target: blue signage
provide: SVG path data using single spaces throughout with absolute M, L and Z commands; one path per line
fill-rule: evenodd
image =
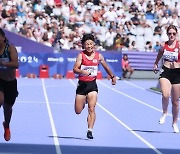
M 66 51 L 58 53 L 27 53 L 21 52 L 23 53 L 18 53 L 18 58 L 20 66 L 19 67 L 19 71 L 21 76 L 27 76 L 28 73 L 32 73 L 37 75 L 35 76 L 39 76 L 41 65 L 46 65 L 49 67 L 48 72 L 50 77 L 57 73 L 63 75 L 61 76 L 66 76 L 67 71 L 69 71 L 73 69 L 74 64 L 76 60 L 77 54 L 78 56 L 79 51 L 69 50 L 71 51 Z M 111 52 L 104 51 L 102 52 L 100 52 L 104 57 L 108 65 L 111 69 L 115 75 L 121 77 L 122 73 L 122 67 L 121 62 L 122 54 L 117 52 L 109 51 Z M 103 77 L 107 77 L 107 74 L 101 65 L 100 63 L 99 67 L 99 71 L 101 71 L 103 76 Z

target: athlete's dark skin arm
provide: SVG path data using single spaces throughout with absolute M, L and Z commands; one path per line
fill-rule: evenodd
M 5 61 L 0 62 L 1 67 L 2 66 L 5 66 L 11 68 L 18 68 L 19 67 L 18 58 L 18 54 L 16 48 L 14 46 L 10 45 L 8 49 L 8 50 L 10 54 L 11 61 L 9 62 L 3 62 Z

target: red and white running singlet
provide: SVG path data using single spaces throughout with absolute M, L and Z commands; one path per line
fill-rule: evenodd
M 82 56 L 82 59 L 81 70 L 86 70 L 90 72 L 90 75 L 89 76 L 85 76 L 82 74 L 80 74 L 78 78 L 80 79 L 78 80 L 85 81 L 92 81 L 96 79 L 98 70 L 99 60 L 99 53 L 97 52 L 95 52 L 95 55 L 93 59 L 91 60 L 87 59 L 87 58 L 83 51 L 81 52 Z
M 176 44 L 174 48 L 169 48 L 167 42 L 165 42 L 164 49 L 163 59 L 171 62 L 177 61 L 175 62 L 180 62 L 180 50 L 179 43 L 180 42 L 176 41 Z

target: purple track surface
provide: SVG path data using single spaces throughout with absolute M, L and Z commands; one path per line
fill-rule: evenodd
M 4 141 L 3 136 L 3 127 L 1 127 L 0 134 L 0 154 L 173 154 L 180 154 L 180 134 L 173 133 L 172 125 L 171 102 L 169 108 L 169 112 L 165 124 L 161 125 L 157 123 L 162 113 L 161 104 L 161 95 L 147 90 L 151 87 L 156 87 L 158 80 L 118 80 L 117 85 L 113 86 L 109 80 L 105 79 L 97 81 L 99 92 L 96 110 L 97 117 L 93 131 L 94 139 L 90 140 L 86 138 L 87 125 L 86 121 L 87 115 L 87 104 L 80 115 L 76 115 L 74 111 L 74 101 L 77 79 L 40 79 L 18 78 L 18 84 L 19 96 L 17 99 L 13 109 L 13 115 L 11 123 L 11 129 L 12 137 L 9 142 Z M 3 121 L 3 113 L 1 108 L 1 119 L 0 120 Z

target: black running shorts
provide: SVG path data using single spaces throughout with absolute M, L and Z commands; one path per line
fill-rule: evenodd
M 1 90 L 4 94 L 4 103 L 11 105 L 13 105 L 15 102 L 16 98 L 18 95 L 17 84 L 17 80 L 15 79 L 11 81 L 7 81 L 2 79 L 0 79 L 0 92 Z
M 180 84 L 180 68 L 171 69 L 164 66 L 163 65 L 160 76 L 159 75 L 159 80 L 160 78 L 164 78 L 168 79 L 171 83 L 172 84 Z
M 86 95 L 90 92 L 94 91 L 98 92 L 98 88 L 97 85 L 96 80 L 85 82 L 87 81 L 80 81 L 79 79 L 78 84 L 76 91 L 76 94 L 82 95 Z

